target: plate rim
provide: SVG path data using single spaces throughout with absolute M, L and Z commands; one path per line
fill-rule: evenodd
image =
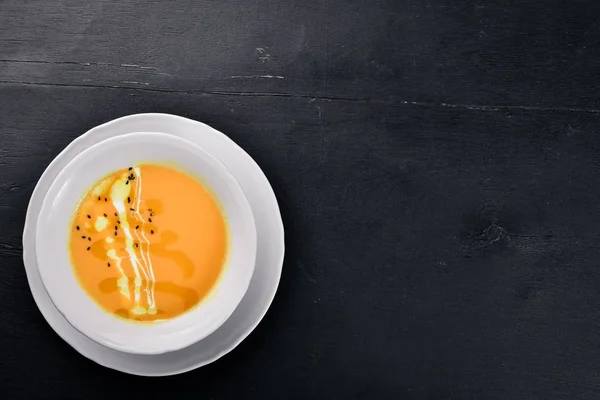
M 56 156 L 43 172 L 35 186 L 28 204 L 23 233 L 23 260 L 29 286 L 35 302 L 45 320 L 59 336 L 79 353 L 100 365 L 129 374 L 145 376 L 168 376 L 186 372 L 214 362 L 237 347 L 256 327 L 265 316 L 273 301 L 280 283 L 285 253 L 285 239 L 283 222 L 278 202 L 272 187 L 263 171 L 250 155 L 226 135 L 204 123 L 188 118 L 166 113 L 138 113 L 117 118 L 94 127 L 77 137 Z M 86 351 L 85 346 L 99 346 L 105 351 L 114 351 L 99 344 L 86 337 L 65 321 L 74 332 L 69 332 L 69 328 L 60 327 L 60 322 L 56 318 L 64 318 L 56 308 L 40 281 L 41 287 L 34 288 L 35 275 L 40 280 L 35 251 L 27 243 L 35 239 L 35 228 L 40 209 L 34 210 L 33 203 L 41 196 L 45 196 L 40 185 L 49 180 L 48 187 L 59 172 L 57 164 L 63 161 L 67 163 L 83 150 L 75 150 L 79 147 L 88 148 L 97 142 L 93 142 L 94 135 L 101 135 L 103 131 L 114 125 L 132 123 L 144 123 L 144 119 L 154 118 L 163 119 L 176 123 L 197 125 L 199 138 L 202 134 L 201 130 L 209 130 L 238 152 L 245 155 L 254 168 L 253 174 L 265 184 L 263 191 L 271 198 L 273 204 L 269 204 L 270 226 L 267 230 L 276 231 L 273 236 L 279 239 L 276 245 L 278 251 L 271 261 L 272 266 L 269 275 L 273 275 L 274 280 L 259 314 L 251 324 L 238 334 L 237 338 L 224 345 L 222 349 L 206 359 L 192 364 L 187 367 L 158 372 L 140 372 L 118 365 L 113 365 L 92 354 L 92 350 Z M 138 355 L 122 353 L 126 357 L 138 358 L 159 357 L 162 355 Z M 164 133 L 190 140 L 176 133 L 176 128 L 169 132 Z M 127 133 L 110 133 L 108 137 L 122 136 Z M 39 303 L 48 302 L 50 307 L 46 310 Z M 83 335 L 81 344 L 73 335 Z M 52 315 L 52 307 L 59 315 Z M 261 287 L 262 292 L 270 288 Z M 178 351 L 187 351 L 190 347 Z M 212 152 L 207 147 L 205 151 Z M 72 151 L 77 152 L 69 156 Z M 198 145 L 203 146 L 199 140 Z

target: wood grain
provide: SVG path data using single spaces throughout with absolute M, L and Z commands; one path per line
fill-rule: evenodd
M 220 1 L 117 0 L 81 1 L 2 0 L 0 8 L 0 384 L 8 398 L 86 398 L 119 394 L 177 393 L 179 398 L 502 399 L 595 399 L 599 398 L 600 274 L 598 267 L 600 150 L 599 124 L 597 2 L 396 0 Z M 270 179 L 280 203 L 286 230 L 286 259 L 279 292 L 263 323 L 236 350 L 214 364 L 180 376 L 163 379 L 140 379 L 102 368 L 75 353 L 50 330 L 32 301 L 22 264 L 20 240 L 28 199 L 45 166 L 72 140 L 95 125 L 123 115 L 151 111 L 172 113 L 203 121 L 226 133 L 254 157 Z

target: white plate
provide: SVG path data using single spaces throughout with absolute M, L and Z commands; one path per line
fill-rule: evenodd
M 147 376 L 166 376 L 184 372 L 213 362 L 233 349 L 257 326 L 273 300 L 280 278 L 284 252 L 284 235 L 281 217 L 275 196 L 266 177 L 251 157 L 226 136 L 204 124 L 188 119 L 166 114 L 139 114 L 118 119 L 92 129 L 72 142 L 49 166 L 40 179 L 32 195 L 27 212 L 23 237 L 23 256 L 27 275 L 34 299 L 46 320 L 61 337 L 81 354 L 103 366 L 128 373 Z M 255 271 L 246 294 L 232 316 L 216 331 L 201 341 L 185 349 L 160 355 L 135 355 L 116 351 L 100 345 L 74 329 L 53 305 L 41 282 L 35 256 L 35 228 L 43 199 L 51 184 L 62 168 L 78 154 L 87 148 L 107 138 L 139 131 L 168 133 L 201 145 L 219 159 L 236 178 L 245 192 L 254 214 L 258 239 Z
M 176 136 L 153 132 L 136 132 L 107 139 L 87 149 L 74 158 L 58 175 L 45 196 L 39 216 L 36 230 L 36 251 L 38 268 L 43 284 L 53 303 L 73 327 L 94 341 L 116 350 L 139 354 L 160 354 L 178 350 L 190 346 L 211 334 L 229 318 L 247 291 L 254 269 L 257 244 L 257 237 L 252 210 L 242 189 L 236 179 L 218 159 L 199 146 Z M 228 220 L 230 248 L 226 267 L 214 288 L 200 304 L 176 318 L 160 323 L 145 325 L 128 323 L 104 311 L 82 289 L 73 271 L 67 244 L 70 240 L 72 215 L 82 196 L 93 185 L 118 168 L 127 171 L 127 167 L 146 162 L 167 162 L 201 179 L 218 200 Z M 128 199 L 134 181 L 122 180 L 121 204 L 116 203 L 115 210 L 120 211 L 120 234 L 129 234 L 133 245 L 134 235 L 139 239 L 138 233 L 131 233 L 127 223 Z M 141 174 L 135 181 L 141 188 L 142 180 Z M 158 239 L 162 234 L 159 229 L 154 236 Z M 147 271 L 140 264 L 135 270 Z M 85 246 L 96 245 L 85 240 Z M 141 287 L 143 272 L 138 283 Z M 136 167 L 132 173 L 138 174 Z

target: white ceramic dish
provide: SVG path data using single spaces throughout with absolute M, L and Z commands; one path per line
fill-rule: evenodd
M 274 297 L 280 278 L 284 253 L 284 237 L 283 226 L 276 199 L 267 179 L 252 158 L 225 135 L 204 124 L 184 118 L 166 114 L 139 114 L 118 119 L 94 128 L 71 143 L 49 166 L 40 179 L 33 193 L 27 212 L 23 237 L 24 263 L 32 294 L 42 314 L 57 334 L 81 354 L 103 366 L 131 374 L 147 376 L 161 376 L 177 374 L 211 363 L 231 351 L 255 328 L 266 312 Z M 230 318 L 217 330 L 201 341 L 181 350 L 159 355 L 136 355 L 116 351 L 100 345 L 74 329 L 52 303 L 41 282 L 36 261 L 35 229 L 42 201 L 53 180 L 67 163 L 85 149 L 105 139 L 138 131 L 154 131 L 168 133 L 201 145 L 219 159 L 232 173 L 244 190 L 254 214 L 258 243 L 255 270 L 246 294 Z
M 256 231 L 252 211 L 244 194 L 237 181 L 218 160 L 200 147 L 184 139 L 161 133 L 133 133 L 105 140 L 85 150 L 66 165 L 53 182 L 42 205 L 36 231 L 36 244 L 38 268 L 45 288 L 56 307 L 77 330 L 99 343 L 116 350 L 138 354 L 158 354 L 181 349 L 197 342 L 216 330 L 233 312 L 245 293 L 253 273 L 256 253 Z M 227 264 L 219 280 L 208 296 L 197 306 L 182 315 L 162 323 L 142 324 L 128 322 L 104 311 L 87 295 L 78 283 L 71 264 L 68 246 L 70 235 L 72 215 L 82 197 L 94 183 L 116 170 L 139 164 L 152 163 L 175 163 L 181 169 L 199 177 L 217 197 L 228 220 L 230 239 L 230 245 Z

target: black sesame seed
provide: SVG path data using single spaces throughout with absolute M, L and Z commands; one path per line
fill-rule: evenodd
M 118 226 L 115 226 L 115 230 L 118 230 Z
M 150 214 L 151 217 L 155 215 L 154 214 L 152 211 Z
M 139 227 L 139 225 L 138 225 L 135 227 L 136 231 Z
M 125 184 L 128 185 L 129 181 L 128 179 Z
M 132 167 L 128 167 L 130 168 L 127 170 L 131 171 L 132 169 Z
M 98 196 L 98 200 L 101 200 L 101 198 L 102 197 Z
M 110 267 L 112 265 L 109 263 L 107 263 L 108 267 Z
M 85 234 L 83 237 L 82 235 L 82 239 L 85 239 L 86 238 Z
M 105 196 L 104 201 L 107 202 L 107 198 Z
M 78 226 L 75 227 L 77 228 L 75 229 L 80 230 L 80 227 Z
M 130 208 L 131 211 L 135 211 L 135 209 L 134 208 Z
M 114 213 L 115 217 L 117 217 L 119 215 L 116 213 Z
M 153 234 L 154 234 L 154 230 L 151 230 L 150 233 Z
M 135 242 L 135 247 L 139 247 L 137 242 L 136 244 Z
M 86 216 L 88 217 L 86 218 L 91 219 L 91 216 L 89 215 Z
M 132 202 L 131 201 L 130 197 L 127 198 L 128 203 Z
M 151 224 L 152 220 L 150 217 L 148 220 Z
M 91 237 L 88 237 L 88 241 L 91 241 L 92 240 Z
M 87 251 L 89 251 L 91 248 L 92 247 L 87 247 Z
M 114 235 L 115 236 L 117 236 L 117 232 L 115 230 Z
M 102 214 L 104 215 L 102 216 L 107 217 L 107 214 L 105 213 Z

